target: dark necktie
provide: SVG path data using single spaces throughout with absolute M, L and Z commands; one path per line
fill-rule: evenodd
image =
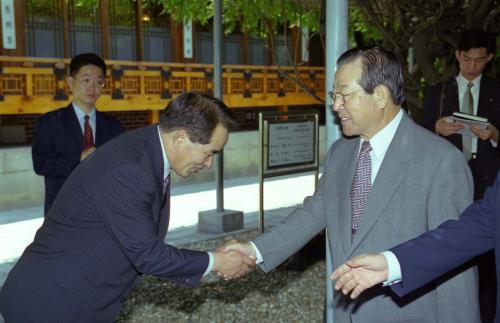
M 351 197 L 352 221 L 351 231 L 352 237 L 356 234 L 360 220 L 361 215 L 363 214 L 371 187 L 371 176 L 372 172 L 371 167 L 371 162 L 370 151 L 372 150 L 369 141 L 364 141 L 362 144 L 357 161 L 356 169 L 352 184 Z
M 89 117 L 87 114 L 84 118 L 84 150 L 85 150 L 93 146 L 94 146 L 93 134 L 91 126 L 90 127 Z
M 463 97 L 462 108 L 462 113 L 473 114 L 474 108 L 474 103 L 473 96 L 471 90 L 473 83 L 469 82 L 466 90 Z M 476 137 L 473 137 L 462 135 L 462 139 L 463 153 L 466 159 L 466 160 L 470 160 L 472 156 L 472 147 L 473 141 Z

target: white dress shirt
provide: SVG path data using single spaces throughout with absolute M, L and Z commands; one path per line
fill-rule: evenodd
M 162 150 L 163 159 L 164 165 L 164 173 L 163 177 L 165 180 L 170 173 L 170 168 L 169 163 L 164 146 L 161 135 L 161 131 L 159 125 L 157 128 Z M 207 252 L 209 257 L 209 263 L 207 268 L 203 276 L 207 275 L 209 273 L 213 270 L 214 262 L 214 256 L 212 252 Z
M 369 140 L 372 148 L 370 155 L 372 163 L 372 167 L 371 182 L 374 183 L 379 170 L 387 151 L 399 125 L 403 116 L 404 111 L 400 110 L 396 116 L 382 129 L 377 133 Z M 259 264 L 263 262 L 262 256 L 260 252 L 254 243 L 250 241 L 251 245 L 254 247 L 256 255 L 256 263 Z M 360 137 L 360 143 L 358 153 L 361 148 L 361 144 L 365 140 Z

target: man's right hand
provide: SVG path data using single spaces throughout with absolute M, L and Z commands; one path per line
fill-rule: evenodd
M 216 251 L 214 253 L 214 264 L 213 271 L 227 279 L 232 278 L 237 278 L 245 274 L 252 269 L 255 265 L 255 260 L 240 252 L 235 250 L 231 250 L 226 252 Z
M 345 295 L 352 294 L 349 296 L 353 299 L 360 295 L 365 290 L 388 279 L 388 264 L 384 255 L 380 254 L 366 254 L 355 257 L 349 260 L 345 263 L 337 268 L 331 275 L 331 279 L 335 281 L 335 288 L 338 292 L 340 290 Z
M 86 158 L 96 150 L 96 148 L 97 147 L 93 146 L 86 149 L 87 150 L 82 151 L 80 161 L 84 160 Z
M 450 122 L 448 121 L 448 117 L 443 117 L 436 121 L 435 126 L 435 132 L 443 136 L 449 136 L 457 133 L 457 132 L 465 127 L 465 125 L 459 122 Z

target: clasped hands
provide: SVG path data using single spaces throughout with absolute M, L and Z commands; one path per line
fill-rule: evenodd
M 214 253 L 214 266 L 213 270 L 218 275 L 227 279 L 237 278 L 244 275 L 255 267 L 256 255 L 253 246 L 248 242 L 240 242 L 236 240 L 231 240 L 217 249 Z

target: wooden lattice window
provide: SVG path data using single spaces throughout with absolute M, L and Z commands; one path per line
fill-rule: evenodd
M 36 95 L 49 95 L 54 94 L 56 86 L 55 85 L 55 79 L 54 75 L 33 75 L 33 94 Z
M 140 94 L 140 80 L 139 76 L 123 76 L 121 80 L 121 88 L 123 93 L 126 94 Z
M 146 76 L 145 79 L 145 93 L 150 94 L 160 94 L 162 89 L 162 81 L 161 77 L 151 76 Z
M 250 81 L 250 89 L 252 93 L 263 93 L 264 91 L 264 82 L 262 78 L 252 78 Z
M 296 89 L 297 85 L 294 81 L 286 79 L 284 81 L 284 88 L 285 92 L 292 93 L 296 92 Z
M 5 74 L 1 77 L 3 93 L 1 94 L 8 95 L 26 95 L 26 88 L 25 75 L 19 74 Z
M 190 89 L 193 91 L 198 91 L 204 93 L 206 92 L 207 87 L 207 83 L 205 78 L 200 78 L 192 77 L 190 80 Z
M 177 94 L 181 93 L 185 91 L 185 87 L 186 79 L 185 77 L 172 77 L 170 83 L 170 89 L 172 93 Z
M 223 78 L 222 82 L 223 84 L 223 94 L 227 94 L 229 93 L 228 90 L 228 82 L 227 78 Z
M 279 84 L 280 82 L 278 78 L 269 78 L 267 82 L 267 92 L 270 93 L 277 93 L 279 90 Z
M 231 80 L 231 92 L 234 94 L 240 94 L 244 92 L 245 86 L 245 80 L 242 78 L 234 78 L 232 79 Z

